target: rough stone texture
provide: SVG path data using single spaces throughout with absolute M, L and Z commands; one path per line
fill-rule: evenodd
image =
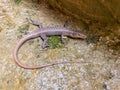
M 120 49 L 120 0 L 46 0 L 46 2 L 55 10 L 64 13 L 64 15 L 67 15 L 69 19 L 72 19 L 75 23 L 79 25 L 79 27 L 88 28 L 86 29 L 86 33 L 88 33 L 89 38 L 89 42 L 92 41 L 96 42 L 95 43 L 99 40 L 96 40 L 102 36 L 103 38 L 104 36 L 103 40 L 104 42 L 108 42 L 107 45 L 112 48 L 118 50 Z M 108 40 L 109 38 L 109 42 Z M 95 38 L 97 39 L 94 39 Z
M 48 1 L 48 5 L 49 3 L 55 10 L 55 8 L 60 10 L 60 11 L 65 13 L 70 16 L 71 15 L 75 17 L 80 20 L 82 20 L 87 23 L 90 22 L 95 21 L 93 20 L 102 22 L 107 23 L 111 23 L 120 22 L 120 14 L 119 10 L 120 6 L 120 1 L 118 0 L 46 0 Z
M 42 50 L 40 45 L 42 44 L 41 39 L 37 38 L 33 40 L 31 40 L 25 43 L 22 47 L 19 52 L 19 58 L 22 62 L 27 64 L 30 65 L 40 65 L 46 63 L 57 61 L 74 61 L 89 62 L 87 63 L 58 65 L 41 69 L 33 70 L 28 70 L 21 68 L 15 64 L 14 60 L 13 59 L 13 51 L 16 44 L 25 34 L 33 31 L 38 28 L 30 24 L 26 21 L 26 18 L 30 17 L 38 21 L 43 22 L 44 27 L 45 26 L 54 25 L 63 25 L 64 21 L 64 16 L 61 15 L 52 11 L 45 6 L 47 5 L 41 4 L 40 6 L 34 3 L 30 2 L 22 2 L 18 5 L 17 5 L 12 2 L 8 0 L 0 0 L 0 90 L 120 90 L 120 54 L 111 49 L 110 49 L 103 45 L 91 43 L 87 44 L 86 40 L 84 40 L 68 39 L 68 43 L 62 48 L 61 48 Z

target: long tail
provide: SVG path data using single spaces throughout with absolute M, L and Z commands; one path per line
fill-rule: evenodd
M 87 65 L 87 62 L 73 61 L 57 62 L 56 62 L 48 64 L 35 66 L 28 66 L 20 62 L 18 58 L 18 52 L 20 48 L 24 43 L 30 39 L 38 37 L 37 35 L 31 35 L 33 34 L 29 35 L 28 35 L 19 41 L 14 50 L 13 56 L 14 58 L 14 62 L 15 60 L 16 64 L 25 69 L 35 69 L 47 67 L 59 64 L 72 63 L 82 63 L 80 64 L 84 63 L 85 64 L 86 63 Z
M 30 35 L 25 35 L 27 36 L 23 38 L 19 41 L 14 50 L 13 56 L 14 58 L 14 62 L 15 60 L 16 64 L 23 68 L 28 69 L 33 69 L 39 67 L 37 66 L 38 67 L 30 66 L 26 66 L 26 65 L 21 63 L 18 58 L 18 52 L 20 48 L 24 43 L 30 39 L 38 37 L 38 35 L 28 34 Z

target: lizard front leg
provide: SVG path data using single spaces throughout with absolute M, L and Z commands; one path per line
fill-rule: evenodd
M 68 28 L 71 22 L 70 20 L 66 20 L 64 26 L 64 27 Z

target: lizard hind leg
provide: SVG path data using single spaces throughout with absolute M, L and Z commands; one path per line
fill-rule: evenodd
M 48 47 L 49 47 L 48 42 L 47 44 L 48 38 L 46 35 L 43 34 L 41 35 L 40 36 L 43 41 L 42 46 L 43 50 L 44 49 Z
M 64 35 L 62 33 L 61 38 L 62 44 L 66 44 L 66 43 L 64 39 Z
M 27 20 L 31 21 L 33 25 L 40 27 L 38 28 L 43 28 L 43 27 L 42 23 L 35 21 L 30 18 L 27 18 Z

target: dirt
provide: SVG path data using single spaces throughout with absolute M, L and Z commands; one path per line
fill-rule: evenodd
M 19 52 L 19 59 L 20 59 L 22 63 L 26 63 L 28 65 L 40 65 L 51 62 L 70 61 L 79 61 L 84 62 L 86 63 L 82 63 L 62 64 L 58 65 L 40 69 L 32 70 L 27 70 L 20 67 L 14 62 L 13 55 L 13 51 L 17 43 L 20 39 L 24 37 L 24 35 L 37 29 L 38 28 L 34 26 L 27 21 L 26 18 L 31 18 L 37 21 L 39 21 L 43 23 L 44 27 L 49 26 L 61 25 L 60 26 L 64 25 L 65 19 L 65 17 L 61 14 L 56 13 L 48 8 L 45 4 L 38 5 L 34 3 L 30 2 L 25 2 L 23 1 L 19 4 L 15 4 L 15 3 L 8 0 L 0 0 L 0 57 L 0 90 L 119 90 L 120 88 L 120 54 L 115 51 L 111 49 L 105 45 L 100 43 L 94 44 L 96 43 L 89 43 L 85 40 L 73 39 L 67 38 L 67 44 L 61 48 L 50 49 L 44 50 L 41 48 L 42 40 L 39 38 L 34 39 L 27 42 L 23 45 Z

